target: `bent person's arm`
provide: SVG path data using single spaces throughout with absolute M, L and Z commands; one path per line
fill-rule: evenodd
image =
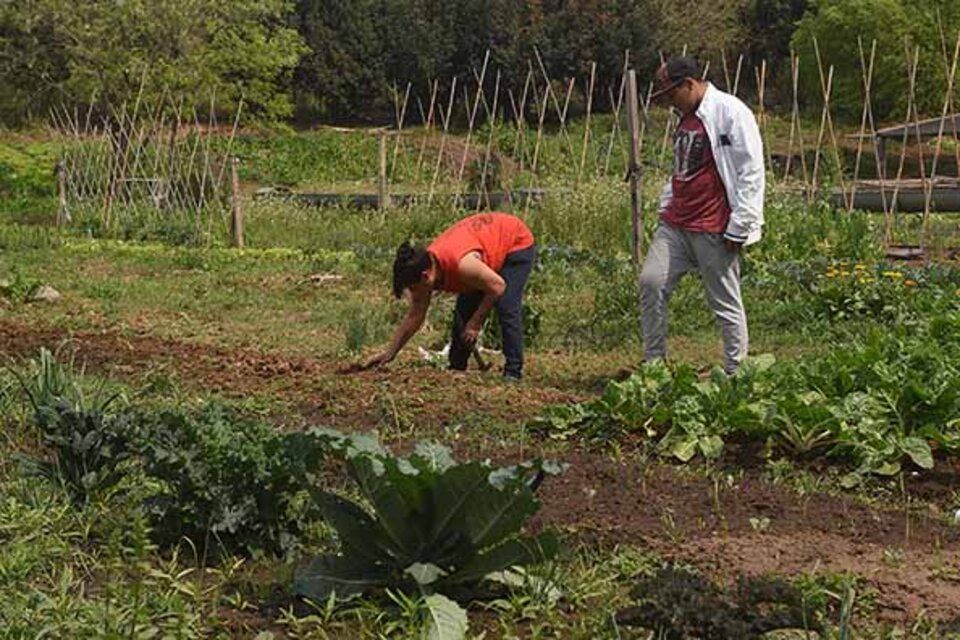
M 461 260 L 459 267 L 459 275 L 461 282 L 478 291 L 482 292 L 483 296 L 476 310 L 471 318 L 467 320 L 464 329 L 464 337 L 469 344 L 475 341 L 483 322 L 483 320 L 506 290 L 506 284 L 502 277 L 494 271 L 475 254 L 469 254 Z
M 374 357 L 367 363 L 367 367 L 376 367 L 389 363 L 414 335 L 419 331 L 425 320 L 432 296 L 432 291 L 428 288 L 411 288 L 411 306 L 395 332 L 387 349 Z

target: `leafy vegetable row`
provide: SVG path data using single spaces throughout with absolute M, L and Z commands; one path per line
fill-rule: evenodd
M 770 354 L 748 360 L 736 375 L 729 377 L 717 370 L 703 380 L 690 365 L 671 366 L 661 362 L 647 363 L 628 379 L 610 383 L 601 397 L 593 402 L 552 408 L 533 425 L 551 438 L 581 437 L 593 441 L 613 440 L 634 432 L 656 439 L 659 452 L 686 462 L 698 455 L 715 459 L 722 454 L 725 440 L 735 436 L 765 440 L 771 447 L 802 455 L 823 454 L 854 466 L 851 483 L 864 473 L 896 474 L 905 458 L 925 470 L 934 467 L 933 446 L 952 454 L 960 453 L 960 313 L 942 315 L 918 330 L 899 333 L 873 333 L 862 341 L 788 361 L 777 361 Z

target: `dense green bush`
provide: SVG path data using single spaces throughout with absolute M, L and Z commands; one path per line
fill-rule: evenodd
M 218 551 L 284 553 L 294 547 L 298 533 L 308 517 L 308 511 L 301 508 L 303 495 L 313 483 L 324 456 L 323 444 L 300 432 L 284 433 L 265 423 L 243 418 L 215 403 L 195 412 L 172 409 L 135 411 L 124 416 L 117 427 L 143 466 L 146 475 L 159 483 L 159 490 L 146 505 L 154 527 L 154 536 L 160 544 L 175 544 L 186 537 L 200 548 Z
M 154 487 L 143 505 L 157 543 L 168 547 L 188 538 L 196 548 L 214 553 L 225 552 L 282 554 L 293 549 L 304 524 L 318 515 L 306 498 L 325 457 L 326 440 L 301 432 L 283 432 L 264 422 L 245 418 L 217 403 L 208 404 L 197 410 L 122 406 L 109 412 L 113 397 L 84 395 L 73 367 L 63 365 L 45 349 L 38 360 L 15 372 L 33 411 L 42 451 L 24 460 L 32 470 L 62 485 L 75 505 L 83 505 L 106 496 L 136 467 Z

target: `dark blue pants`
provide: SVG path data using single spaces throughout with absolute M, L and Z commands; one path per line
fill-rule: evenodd
M 507 376 L 521 377 L 523 365 L 523 343 L 524 337 L 522 311 L 523 293 L 536 259 L 536 246 L 508 254 L 499 275 L 503 278 L 506 284 L 506 290 L 495 305 L 500 324 L 505 362 L 503 373 Z M 475 312 L 483 297 L 483 292 L 462 293 L 457 297 L 455 309 L 449 361 L 450 369 L 463 370 L 467 368 L 470 352 L 464 343 L 462 335 L 463 328 Z

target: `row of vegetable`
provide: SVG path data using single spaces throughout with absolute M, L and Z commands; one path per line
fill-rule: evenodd
M 823 454 L 851 467 L 847 481 L 854 484 L 864 473 L 897 474 L 905 461 L 927 470 L 934 466 L 934 450 L 952 454 L 960 453 L 960 311 L 939 315 L 926 322 L 875 331 L 842 345 L 825 345 L 821 351 L 779 362 L 769 353 L 749 359 L 733 377 L 716 370 L 704 377 L 688 364 L 645 363 L 630 378 L 609 383 L 600 398 L 586 403 L 551 408 L 532 425 L 550 438 L 580 437 L 590 441 L 613 441 L 635 433 L 655 440 L 659 451 L 685 462 L 699 455 L 712 460 L 722 456 L 725 442 L 734 439 L 760 440 L 772 449 L 803 456 Z

